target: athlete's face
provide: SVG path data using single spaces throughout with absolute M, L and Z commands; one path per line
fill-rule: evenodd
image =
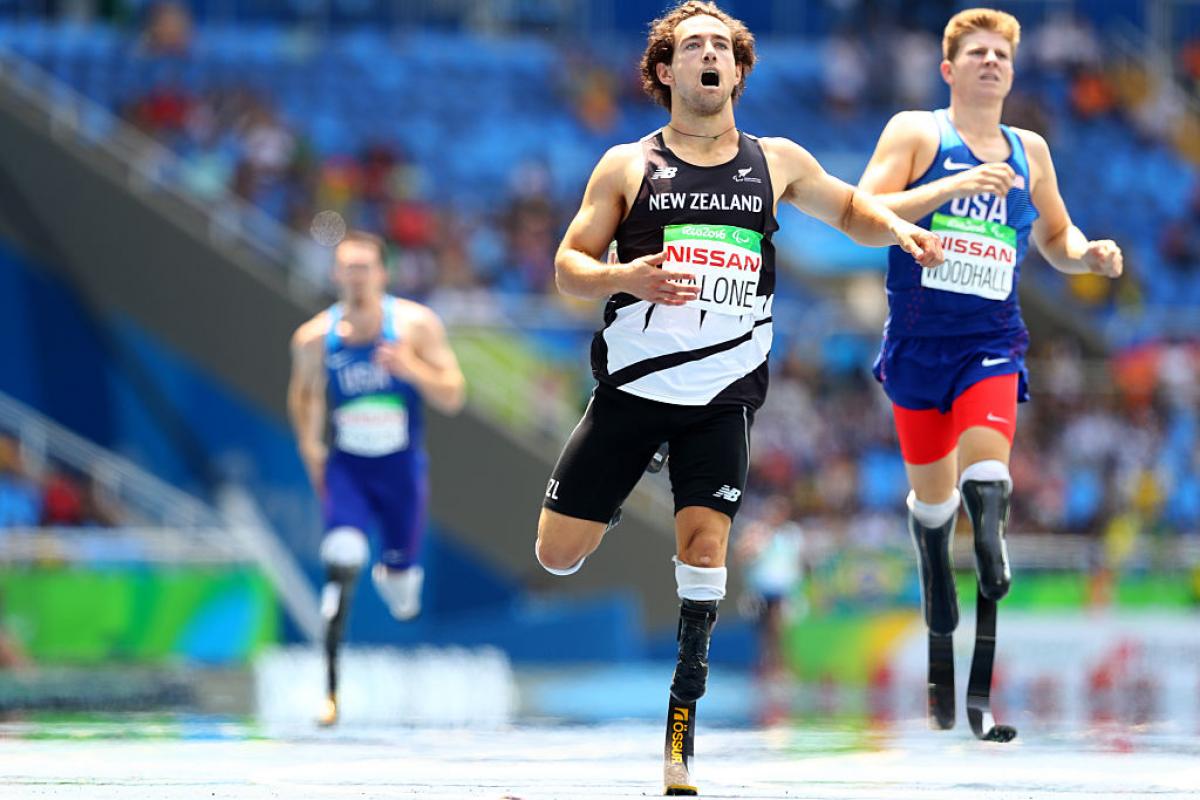
M 741 69 L 735 62 L 732 37 L 728 26 L 713 16 L 698 15 L 687 19 L 677 25 L 674 32 L 674 53 L 670 65 L 660 63 L 657 67 L 659 80 L 671 89 L 673 105 L 677 101 L 693 114 L 705 116 L 719 113 L 729 101 L 740 78 Z
M 964 99 L 1002 99 L 1008 95 L 1013 82 L 1013 47 L 1005 37 L 993 31 L 975 31 L 965 36 L 960 42 L 958 51 L 953 61 L 943 61 L 941 67 L 943 78 L 951 87 L 953 92 Z
M 346 241 L 339 244 L 335 252 L 334 280 L 343 298 L 353 303 L 358 303 L 383 294 L 387 283 L 387 273 L 382 261 L 379 249 L 370 243 L 359 241 Z

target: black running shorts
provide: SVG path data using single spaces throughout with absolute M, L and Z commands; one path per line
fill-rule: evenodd
M 749 456 L 749 432 L 754 413 L 743 405 L 682 406 L 644 399 L 601 383 L 597 386 L 583 416 L 561 453 L 545 491 L 544 507 L 567 516 L 607 523 L 632 490 L 662 442 L 669 443 L 669 471 L 676 513 L 687 506 L 703 506 L 723 512 L 732 519 L 740 506 L 746 484 Z

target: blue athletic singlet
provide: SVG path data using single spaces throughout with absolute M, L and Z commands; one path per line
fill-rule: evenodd
M 886 286 L 889 308 L 882 346 L 873 370 L 892 402 L 910 409 L 935 408 L 946 411 L 962 390 L 987 377 L 1015 372 L 1021 375 L 1019 399 L 1027 399 L 1027 383 L 1023 358 L 1029 339 L 1020 310 L 1017 291 L 1021 261 L 1025 255 L 1032 226 L 1038 215 L 1030 197 L 1030 170 L 1023 142 L 1007 125 L 1000 127 L 1011 149 L 1007 162 L 1017 175 L 1013 186 L 1004 198 L 988 194 L 952 199 L 916 223 L 940 236 L 947 259 L 936 268 L 924 268 L 897 246 L 889 247 Z M 939 147 L 931 166 L 906 190 L 985 163 L 974 155 L 954 127 L 945 108 L 933 112 L 939 131 Z
M 328 406 L 332 420 L 333 443 L 326 470 L 324 509 L 326 530 L 347 525 L 366 532 L 377 524 L 382 540 L 381 560 L 391 568 L 404 568 L 417 561 L 427 502 L 426 459 L 423 444 L 423 406 L 417 389 L 372 361 L 378 343 L 397 341 L 396 298 L 388 296 L 383 299 L 382 331 L 375 342 L 348 345 L 336 331 L 343 312 L 339 303 L 329 309 L 330 323 L 325 342 Z

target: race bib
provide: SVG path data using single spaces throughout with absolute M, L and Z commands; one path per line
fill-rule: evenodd
M 752 312 L 762 268 L 761 245 L 762 234 L 735 226 L 700 224 L 669 225 L 664 228 L 665 268 L 691 273 L 699 289 L 699 297 L 686 305 L 717 313 L 739 316 Z
M 937 267 L 922 268 L 921 283 L 923 287 L 977 296 L 996 301 L 1006 300 L 1012 292 L 1016 260 L 1016 233 L 1012 227 L 998 223 L 935 213 L 929 229 L 942 240 L 946 260 Z
M 408 447 L 409 435 L 407 410 L 401 398 L 389 395 L 370 395 L 353 400 L 337 409 L 334 416 L 337 448 L 346 453 L 353 455 L 376 457 L 398 452 Z

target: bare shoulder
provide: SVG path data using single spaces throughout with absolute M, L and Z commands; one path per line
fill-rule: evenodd
M 787 184 L 802 178 L 809 172 L 820 165 L 808 150 L 794 141 L 785 137 L 765 137 L 758 140 L 765 156 L 773 171 L 787 177 Z
M 937 136 L 937 123 L 933 112 L 924 110 L 907 110 L 896 113 L 892 116 L 885 127 L 884 132 L 902 138 L 912 138 L 915 142 Z
M 592 180 L 618 188 L 623 186 L 635 177 L 639 180 L 644 167 L 643 162 L 644 158 L 641 141 L 615 145 L 608 149 L 597 164 Z
M 400 322 L 412 331 L 424 333 L 435 333 L 443 330 L 444 326 L 438 314 L 426 305 L 404 298 L 396 297 L 396 308 Z
M 902 156 L 906 154 L 919 160 L 925 157 L 931 158 L 939 143 L 938 125 L 933 112 L 918 110 L 905 110 L 897 113 L 890 118 L 880 135 L 876 148 L 876 155 L 889 156 Z
M 1014 127 L 1009 127 L 1020 139 L 1028 152 L 1031 156 L 1039 158 L 1049 156 L 1050 152 L 1048 143 L 1042 135 L 1034 131 L 1026 129 Z
M 785 137 L 762 137 L 758 140 L 766 156 L 793 157 L 807 155 L 811 156 L 807 150 L 794 141 Z
M 320 342 L 329 331 L 330 319 L 328 310 L 321 312 L 297 328 L 292 337 L 291 344 L 294 349 L 300 350 L 309 348 Z

